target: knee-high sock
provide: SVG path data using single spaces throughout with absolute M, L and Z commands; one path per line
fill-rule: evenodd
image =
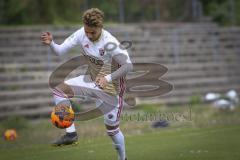
M 71 104 L 70 101 L 66 98 L 61 97 L 56 95 L 54 95 L 54 100 L 56 105 L 58 105 L 60 103 L 66 104 L 70 106 L 71 108 Z M 76 132 L 76 131 L 75 127 L 74 122 L 70 127 L 66 128 L 66 132 L 69 133 Z
M 120 130 L 119 128 L 115 130 L 110 130 L 109 129 L 108 134 L 111 138 L 113 142 L 113 144 L 115 148 L 116 149 L 118 154 L 119 160 L 125 160 L 126 156 L 125 149 L 125 143 L 124 136 Z

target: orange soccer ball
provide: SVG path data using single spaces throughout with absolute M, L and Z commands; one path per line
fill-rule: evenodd
M 51 120 L 53 124 L 54 125 L 58 128 L 65 129 L 63 128 L 67 128 L 71 126 L 74 120 L 74 112 L 70 106 L 64 104 L 60 104 L 56 106 L 53 110 L 51 114 Z
M 4 139 L 10 141 L 12 141 L 16 139 L 17 138 L 17 134 L 16 130 L 12 129 L 7 129 L 4 133 Z

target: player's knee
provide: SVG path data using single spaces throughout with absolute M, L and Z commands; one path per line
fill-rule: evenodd
M 71 105 L 70 101 L 66 98 L 56 95 L 54 95 L 54 99 L 55 105 L 64 104 L 70 106 Z
M 118 119 L 116 114 L 114 113 L 107 113 L 109 114 L 105 114 L 104 117 L 104 123 L 109 126 L 117 126 L 119 123 L 119 119 Z
M 55 105 L 57 105 L 62 102 L 66 100 L 66 98 L 64 98 L 58 95 L 54 95 L 53 97 L 54 99 Z

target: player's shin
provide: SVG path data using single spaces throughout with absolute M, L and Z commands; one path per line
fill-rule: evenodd
M 112 130 L 108 130 L 107 132 L 108 134 L 111 138 L 113 142 L 113 144 L 115 148 L 117 151 L 119 158 L 119 160 L 125 160 L 126 158 L 125 147 L 125 143 L 124 136 L 119 128 Z

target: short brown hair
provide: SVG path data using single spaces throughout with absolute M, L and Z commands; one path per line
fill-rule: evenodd
M 87 10 L 84 12 L 82 19 L 83 17 L 83 23 L 88 26 L 91 27 L 103 27 L 104 13 L 100 10 L 96 8 L 92 8 Z

